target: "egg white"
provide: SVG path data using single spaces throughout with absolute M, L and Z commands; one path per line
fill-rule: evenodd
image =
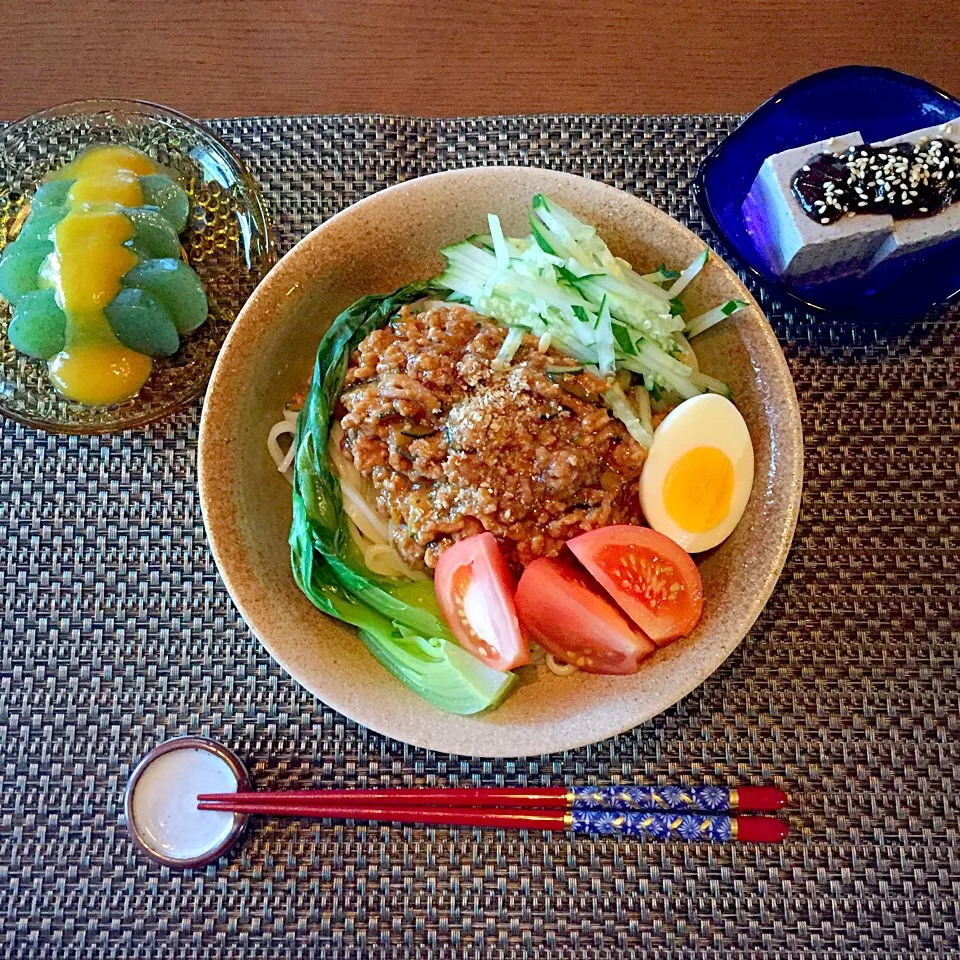
M 646 521 L 651 528 L 669 537 L 690 553 L 702 552 L 716 546 L 728 537 L 742 517 L 751 493 L 754 476 L 754 454 L 749 432 L 742 416 L 732 402 L 719 395 L 705 394 L 686 401 L 671 411 L 655 431 L 653 442 L 639 481 L 640 502 Z M 690 450 L 699 447 L 714 447 L 725 453 L 733 466 L 734 486 L 730 507 L 723 519 L 711 529 L 703 532 L 691 532 L 678 525 L 668 513 L 663 496 L 664 483 L 668 472 L 676 460 Z

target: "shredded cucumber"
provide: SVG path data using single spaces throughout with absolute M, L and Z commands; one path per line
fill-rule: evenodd
M 653 439 L 652 433 L 644 427 L 619 384 L 614 382 L 608 391 L 603 394 L 603 398 L 614 415 L 623 423 L 631 437 L 647 449 L 651 446 Z
M 733 299 L 690 320 L 686 327 L 686 335 L 688 339 L 694 337 L 747 306 L 745 301 Z
M 612 384 L 619 370 L 634 375 L 653 396 L 673 396 L 684 400 L 708 391 L 730 393 L 724 383 L 698 373 L 694 355 L 683 335 L 694 336 L 744 304 L 732 300 L 685 323 L 683 305 L 677 298 L 703 268 L 710 255 L 706 249 L 680 273 L 663 265 L 652 274 L 639 275 L 628 262 L 613 255 L 596 230 L 540 193 L 533 198 L 528 238 L 506 238 L 497 215 L 488 215 L 489 236 L 476 236 L 442 250 L 448 264 L 436 282 L 450 289 L 453 296 L 511 329 L 495 362 L 498 367 L 508 366 L 525 332 L 537 337 L 541 352 L 552 347 L 595 369 Z M 650 445 L 649 404 L 639 409 L 646 414 L 642 423 L 619 383 L 604 394 L 608 406 L 639 442 Z
M 643 279 L 656 284 L 661 284 L 671 280 L 676 280 L 679 276 L 679 272 L 667 269 L 663 263 L 656 271 L 650 274 L 646 274 L 641 277 Z
M 613 376 L 615 371 L 615 349 L 611 316 L 606 297 L 602 301 L 596 327 L 598 364 L 600 375 L 606 378 Z
M 507 335 L 497 355 L 494 359 L 492 365 L 494 369 L 505 369 L 509 366 L 522 342 L 524 335 L 523 329 L 516 327 L 511 327 L 508 331 Z
M 635 389 L 635 395 L 638 412 L 638 417 L 643 428 L 652 436 L 654 430 L 652 422 L 652 415 L 650 393 L 642 386 L 638 385 Z
M 704 267 L 708 259 L 709 251 L 705 248 L 700 256 L 695 259 L 688 267 L 681 272 L 679 277 L 668 290 L 669 296 L 672 298 L 677 297 L 689 284 Z

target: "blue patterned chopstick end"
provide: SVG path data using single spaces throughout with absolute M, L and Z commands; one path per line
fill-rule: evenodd
M 729 811 L 731 807 L 731 791 L 725 787 L 703 785 L 690 787 L 666 786 L 630 786 L 572 787 L 574 810 L 621 810 L 696 812 L 712 813 Z
M 703 841 L 722 842 L 732 840 L 732 819 L 727 815 L 716 816 L 693 814 L 619 812 L 615 811 L 574 809 L 571 815 L 572 829 L 577 832 L 668 840 Z

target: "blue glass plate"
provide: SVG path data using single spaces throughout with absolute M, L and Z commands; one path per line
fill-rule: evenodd
M 709 225 L 741 264 L 780 293 L 797 300 L 808 308 L 876 321 L 901 320 L 924 313 L 930 306 L 948 301 L 960 295 L 960 239 L 884 263 L 864 276 L 806 285 L 781 281 L 770 271 L 746 229 L 740 208 L 765 158 L 783 150 L 858 130 L 866 143 L 883 140 L 960 117 L 960 101 L 921 79 L 885 68 L 866 66 L 846 66 L 828 70 L 796 81 L 765 102 L 703 161 L 694 184 L 694 195 Z

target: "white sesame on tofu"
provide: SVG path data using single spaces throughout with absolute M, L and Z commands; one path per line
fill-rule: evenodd
M 773 270 L 785 279 L 810 282 L 827 280 L 842 276 L 863 274 L 870 268 L 875 254 L 892 232 L 894 220 L 888 215 L 867 215 L 845 216 L 833 224 L 819 224 L 802 210 L 792 190 L 792 178 L 810 160 L 822 153 L 837 153 L 864 142 L 858 131 L 781 152 L 766 158 L 742 207 L 748 229 L 759 250 Z
M 942 243 L 960 236 L 960 204 L 955 203 L 938 214 L 924 218 L 895 220 L 891 234 L 879 248 L 873 258 L 872 267 L 884 260 L 914 253 L 936 244 Z M 878 146 L 887 146 L 904 142 L 914 144 L 927 140 L 939 138 L 960 141 L 960 117 L 954 121 L 923 128 L 874 144 Z

